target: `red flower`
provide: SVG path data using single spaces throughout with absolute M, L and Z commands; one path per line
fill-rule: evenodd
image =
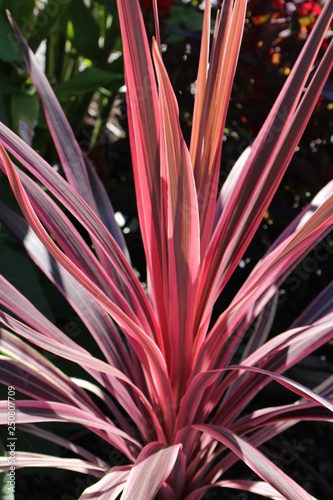
M 284 9 L 285 4 L 285 0 L 274 0 L 272 6 L 275 10 L 279 10 L 280 11 Z
M 309 1 L 311 2 L 305 2 L 300 5 L 297 9 L 297 14 L 301 17 L 305 17 L 311 15 L 319 15 L 321 11 L 321 7 L 318 3 L 314 1 Z
M 171 7 L 172 1 L 173 0 L 157 0 L 157 4 L 159 12 L 160 12 L 163 14 L 167 13 Z M 142 5 L 143 9 L 148 10 L 152 10 L 152 0 L 142 0 Z

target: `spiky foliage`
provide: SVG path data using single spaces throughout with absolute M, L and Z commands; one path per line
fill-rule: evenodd
M 124 55 L 129 127 L 139 219 L 147 263 L 148 285 L 146 292 L 131 267 L 121 233 L 114 222 L 112 207 L 97 176 L 83 157 L 50 86 L 16 27 L 29 73 L 41 98 L 45 115 L 66 176 L 66 180 L 16 135 L 0 124 L 2 169 L 7 175 L 25 219 L 1 204 L 1 220 L 23 244 L 30 257 L 62 292 L 91 333 L 103 355 L 103 360 L 95 357 L 51 323 L 5 279 L 1 279 L 0 299 L 5 308 L 2 314 L 0 379 L 30 397 L 17 401 L 17 422 L 20 428 L 66 447 L 81 457 L 73 460 L 18 451 L 18 467 L 48 465 L 95 475 L 98 481 L 84 491 L 81 498 L 164 499 L 199 500 L 211 486 L 252 491 L 267 497 L 303 500 L 313 498 L 257 449 L 260 445 L 301 420 L 332 420 L 333 378 L 313 391 L 281 374 L 333 337 L 332 285 L 327 289 L 287 331 L 267 341 L 279 285 L 333 225 L 333 182 L 326 186 L 283 233 L 258 264 L 225 311 L 210 327 L 213 306 L 228 282 L 255 233 L 284 174 L 333 64 L 333 43 L 329 46 L 310 81 L 310 73 L 333 14 L 333 2 L 328 0 L 291 73 L 253 145 L 242 154 L 219 193 L 218 184 L 223 132 L 243 31 L 247 0 L 225 0 L 211 40 L 210 2 L 206 1 L 191 142 L 189 149 L 182 136 L 176 99 L 162 60 L 158 37 L 149 50 L 138 0 L 118 0 Z M 125 456 L 129 465 L 114 467 L 74 443 L 32 425 L 39 422 L 72 422 L 83 425 Z M 256 394 L 273 380 L 302 398 L 293 404 L 250 411 L 246 409 Z M 82 366 L 96 383 L 69 378 L 27 342 Z M 258 480 L 226 479 L 225 474 L 239 458 L 257 474 Z M 92 245 L 86 243 L 60 207 L 71 213 L 89 234 Z M 231 364 L 237 349 L 251 326 L 251 334 L 240 365 Z M 93 400 L 90 392 L 108 407 L 107 416 Z M 29 176 L 10 160 L 7 151 L 29 172 Z M 2 417 L 7 409 L 7 402 L 0 403 Z M 5 457 L 1 461 L 3 472 L 9 468 Z

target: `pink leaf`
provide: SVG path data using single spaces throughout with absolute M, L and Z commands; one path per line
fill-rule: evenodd
M 153 500 L 161 485 L 168 477 L 175 464 L 176 460 L 181 449 L 181 445 L 174 445 L 167 447 L 162 446 L 158 443 L 149 443 L 141 452 L 137 460 L 133 466 L 127 480 L 121 500 L 131 500 L 135 498 L 138 500 Z
M 100 500 L 116 500 L 122 492 L 124 488 L 128 478 L 132 466 L 122 466 L 120 467 L 114 467 L 101 479 L 97 482 L 85 489 L 81 496 L 79 500 L 96 500 L 97 498 Z
M 195 425 L 194 428 L 209 435 L 229 448 L 240 458 L 260 477 L 266 482 L 287 498 L 291 498 L 294 500 L 312 500 L 311 496 L 293 480 L 268 459 L 258 450 L 251 445 L 246 441 L 230 431 L 223 427 L 211 425 Z
M 192 167 L 189 153 L 180 129 L 177 102 L 166 71 L 163 64 L 155 41 L 153 47 L 153 54 L 159 86 L 160 108 L 160 154 L 161 176 L 161 209 L 164 216 L 161 228 L 164 251 L 161 256 L 163 273 L 164 288 L 163 293 L 168 319 L 169 343 L 167 357 L 170 361 L 171 382 L 176 395 L 175 400 L 179 401 L 187 382 L 192 364 L 192 353 L 188 346 L 193 344 L 194 309 L 196 294 L 196 286 L 199 267 L 200 252 L 198 207 Z M 180 369 L 184 375 L 179 378 Z

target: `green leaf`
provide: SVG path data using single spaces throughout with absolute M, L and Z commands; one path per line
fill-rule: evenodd
M 26 36 L 29 32 L 31 28 L 33 17 L 34 19 L 34 10 L 36 2 L 35 0 L 5 0 L 0 3 L 0 8 L 6 20 L 5 10 L 9 10 L 11 14 L 18 24 L 24 35 Z
M 54 91 L 58 97 L 69 97 L 75 94 L 90 92 L 102 87 L 111 90 L 117 90 L 124 83 L 124 75 L 119 73 L 114 73 L 96 68 L 92 67 L 84 70 L 73 77 L 70 81 L 59 84 L 54 87 Z
M 6 106 L 4 97 L 0 92 L 0 121 L 6 125 L 8 126 L 8 118 L 6 110 Z
M 10 79 L 4 74 L 2 72 L 0 82 L 0 94 L 3 94 L 16 93 L 20 92 L 20 88 L 12 83 Z
M 100 35 L 99 27 L 93 16 L 91 11 L 86 8 L 82 0 L 71 4 L 67 10 L 64 17 L 66 21 L 71 23 L 72 34 L 69 38 L 73 46 L 80 55 L 93 61 L 99 58 L 101 51 L 98 44 Z
M 39 14 L 30 28 L 28 41 L 29 45 L 33 51 L 36 51 L 42 41 L 47 38 L 50 33 L 54 27 L 62 17 L 70 6 L 72 0 L 49 0 L 46 4 L 44 9 Z M 75 5 L 79 5 L 77 1 Z
M 203 15 L 195 9 L 183 6 L 174 6 L 171 10 L 171 14 L 169 18 L 166 22 L 169 29 L 184 30 L 193 32 L 198 31 L 201 33 L 202 27 Z
M 96 3 L 105 7 L 108 12 L 112 14 L 116 14 L 117 16 L 117 5 L 116 0 L 98 0 Z
M 36 0 L 5 0 L 3 3 L 3 10 L 8 9 L 11 13 L 14 18 L 17 22 L 23 32 L 25 33 L 25 30 L 29 28 L 29 24 L 33 16 L 33 9 L 34 11 Z
M 1 239 L 0 250 L 0 274 L 6 278 L 46 316 L 52 321 L 54 321 L 54 315 L 40 283 L 38 274 L 32 262 L 25 254 L 18 245 L 10 242 L 10 237 Z M 4 229 L 1 230 L 4 234 Z
M 22 62 L 23 60 L 19 44 L 8 22 L 3 13 L 0 12 L 0 59 L 4 61 L 11 62 L 13 61 Z
M 12 95 L 11 104 L 12 120 L 13 128 L 27 143 L 31 143 L 34 132 L 34 128 L 37 124 L 40 105 L 37 94 L 32 95 L 16 93 Z

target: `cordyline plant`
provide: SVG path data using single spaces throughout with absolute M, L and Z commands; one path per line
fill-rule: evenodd
M 138 211 L 147 264 L 148 283 L 145 291 L 132 268 L 120 230 L 115 223 L 112 208 L 100 181 L 83 157 L 59 105 L 35 58 L 12 21 L 23 50 L 26 64 L 44 107 L 45 115 L 66 176 L 66 180 L 15 134 L 0 124 L 2 165 L 25 219 L 1 203 L 1 220 L 22 243 L 31 258 L 60 290 L 89 330 L 103 354 L 103 360 L 95 357 L 50 322 L 5 279 L 1 278 L 1 354 L 0 380 L 30 397 L 16 401 L 16 421 L 22 430 L 58 444 L 77 454 L 79 458 L 67 458 L 17 451 L 17 467 L 49 466 L 77 471 L 97 477 L 79 498 L 128 499 L 201 499 L 211 487 L 231 488 L 254 492 L 266 497 L 302 500 L 314 498 L 271 461 L 257 447 L 296 423 L 305 420 L 333 420 L 333 376 L 312 391 L 282 374 L 333 337 L 332 285 L 328 286 L 287 331 L 267 341 L 274 314 L 278 288 L 295 267 L 331 228 L 333 219 L 333 182 L 327 185 L 282 234 L 257 265 L 224 312 L 211 326 L 212 307 L 228 282 L 255 233 L 284 174 L 333 64 L 332 42 L 313 72 L 313 67 L 333 14 L 333 1 L 328 1 L 256 140 L 239 158 L 219 193 L 218 184 L 223 132 L 242 37 L 247 0 L 225 0 L 211 40 L 210 33 L 210 2 L 206 1 L 191 142 L 188 149 L 181 132 L 176 99 L 161 58 L 158 24 L 150 53 L 138 0 L 117 1 L 123 40 L 129 128 Z M 71 422 L 84 426 L 126 457 L 127 465 L 113 466 L 71 441 L 33 425 L 42 422 Z M 247 407 L 257 393 L 273 380 L 302 398 L 292 404 L 251 410 Z M 30 344 L 82 366 L 89 375 L 89 381 L 68 377 Z M 229 469 L 240 459 L 258 476 L 257 480 L 230 479 Z M 92 239 L 88 245 L 60 206 L 76 218 Z M 251 334 L 239 365 L 234 362 L 236 351 L 249 330 Z M 7 402 L 1 402 L 1 423 L 6 422 Z M 29 176 L 10 160 L 8 153 L 27 169 Z M 1 471 L 9 471 L 8 458 L 1 458 Z

